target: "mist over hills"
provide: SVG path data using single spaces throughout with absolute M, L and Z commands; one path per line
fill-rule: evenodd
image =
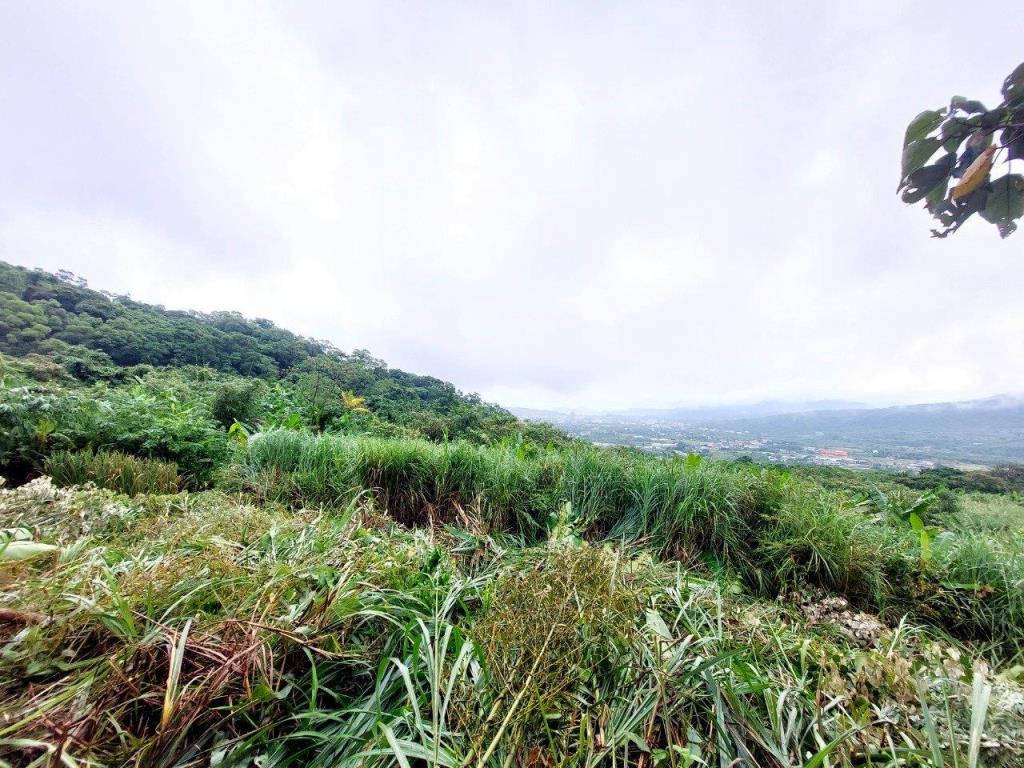
M 624 414 L 649 417 L 654 417 L 678 421 L 715 421 L 795 413 L 842 410 L 857 410 L 869 408 L 866 404 L 854 401 L 841 400 L 788 401 L 768 400 L 747 404 L 663 409 L 637 408 L 620 411 Z
M 783 412 L 751 418 L 740 417 L 726 420 L 733 424 L 808 431 L 831 430 L 841 434 L 859 431 L 879 431 L 886 433 L 892 430 L 915 431 L 954 431 L 1024 430 L 1024 396 L 998 395 L 976 400 L 920 404 L 879 408 L 841 408 Z
M 633 445 L 657 452 L 695 451 L 720 455 L 747 455 L 770 461 L 825 463 L 907 469 L 918 469 L 936 465 L 991 464 L 1024 461 L 1024 395 L 1003 394 L 974 400 L 872 408 L 839 400 L 796 403 L 769 401 L 749 405 L 667 409 L 636 409 L 596 414 L 577 414 L 511 409 L 522 418 L 547 420 L 578 436 L 604 443 Z
M 951 414 L 958 414 L 969 419 L 975 419 L 979 413 L 993 414 L 1024 409 L 1024 395 L 1000 394 L 980 399 L 877 407 L 873 407 L 861 402 L 837 399 L 833 400 L 793 401 L 769 400 L 747 404 L 681 407 L 673 408 L 640 408 L 597 410 L 567 410 L 512 407 L 508 409 L 523 418 L 534 420 L 553 418 L 560 419 L 576 416 L 630 418 L 646 418 L 702 424 L 732 421 L 746 421 L 772 417 L 783 417 L 790 420 L 797 419 L 830 418 L 834 421 L 871 420 L 876 418 L 904 420 L 924 417 L 943 418 Z
M 780 441 L 802 442 L 811 445 L 827 444 L 880 452 L 896 449 L 918 458 L 936 461 L 993 463 L 1024 460 L 1024 398 L 1002 395 L 978 400 L 866 409 L 856 409 L 780 414 L 755 418 L 729 420 L 722 426 Z
M 567 416 L 656 418 L 665 421 L 703 422 L 812 411 L 868 408 L 865 404 L 853 401 L 841 400 L 793 401 L 768 400 L 746 404 L 738 404 L 661 408 L 645 407 L 603 410 L 583 409 L 541 409 L 522 407 L 511 407 L 511 411 L 523 418 L 534 420 L 560 419 Z

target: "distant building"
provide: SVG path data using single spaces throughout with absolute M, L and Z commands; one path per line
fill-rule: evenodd
M 848 459 L 849 457 L 849 453 L 846 449 L 838 448 L 822 448 L 817 450 L 817 456 L 821 458 Z

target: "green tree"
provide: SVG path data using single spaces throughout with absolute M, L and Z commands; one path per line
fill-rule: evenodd
M 1012 160 L 1024 159 L 1024 66 L 1023 62 L 1006 77 L 1001 88 L 1002 102 L 991 110 L 979 101 L 954 95 L 948 107 L 922 112 L 909 123 L 905 134 L 899 191 L 905 203 L 914 204 L 923 200 L 927 210 L 939 223 L 940 227 L 932 230 L 934 237 L 945 237 L 956 231 L 975 213 L 996 226 L 1001 236 L 1006 238 L 1017 229 L 1017 220 L 1024 216 L 1024 175 L 1012 172 Z

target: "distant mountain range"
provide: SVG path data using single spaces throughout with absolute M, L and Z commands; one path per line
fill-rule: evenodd
M 974 420 L 981 415 L 1024 413 L 1024 395 L 1011 395 L 1003 394 L 981 399 L 884 407 L 871 407 L 861 402 L 842 400 L 787 401 L 770 400 L 751 404 L 669 408 L 636 408 L 620 410 L 591 411 L 583 410 L 552 410 L 511 407 L 511 411 L 519 417 L 529 420 L 560 420 L 582 417 L 589 419 L 606 417 L 617 418 L 653 419 L 664 422 L 684 422 L 692 425 L 715 424 L 726 422 L 754 420 L 770 417 L 786 417 L 785 422 L 793 423 L 823 420 L 833 423 L 872 422 L 879 420 L 903 423 L 927 421 L 956 415 L 958 419 Z
M 839 400 L 818 400 L 804 402 L 764 401 L 752 404 L 663 409 L 629 409 L 618 413 L 622 415 L 657 418 L 668 421 L 703 422 L 776 415 L 782 414 L 844 410 L 856 410 L 869 408 L 866 404 L 853 401 Z
M 978 400 L 873 408 L 823 410 L 777 414 L 752 418 L 727 419 L 728 426 L 773 435 L 784 432 L 795 437 L 802 435 L 823 435 L 839 441 L 851 438 L 864 439 L 872 436 L 903 439 L 918 442 L 934 435 L 963 440 L 987 439 L 996 434 L 1024 439 L 1024 396 L 999 395 Z
M 853 466 L 880 456 L 909 461 L 942 464 L 1024 462 L 1024 395 L 1000 395 L 976 400 L 874 408 L 846 401 L 828 400 L 794 403 L 771 401 L 749 405 L 666 409 L 634 409 L 614 412 L 582 413 L 512 409 L 522 419 L 548 421 L 575 435 L 601 443 L 617 443 L 659 450 L 692 450 L 729 453 L 751 453 L 767 460 L 801 460 L 799 456 L 813 456 L 817 449 L 832 448 L 849 450 Z
M 654 419 L 666 422 L 704 423 L 714 421 L 791 413 L 832 410 L 868 408 L 865 404 L 847 400 L 820 400 L 803 402 L 765 401 L 752 404 L 666 408 L 634 408 L 622 410 L 551 410 L 514 407 L 509 410 L 523 419 L 548 421 L 574 417 L 598 418 L 603 417 Z

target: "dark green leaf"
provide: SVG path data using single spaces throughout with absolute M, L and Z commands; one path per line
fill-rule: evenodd
M 962 118 L 949 118 L 941 126 L 940 134 L 943 141 L 943 148 L 948 152 L 955 152 L 966 137 L 970 135 L 974 128 L 966 124 Z
M 980 154 L 981 151 L 992 145 L 992 133 L 985 131 L 976 131 L 967 139 L 967 146 Z
M 945 155 L 938 163 L 926 166 L 915 171 L 908 177 L 902 196 L 904 202 L 910 204 L 916 203 L 922 199 L 938 186 L 948 179 L 952 164 L 955 159 L 955 155 Z
M 920 113 L 911 121 L 906 130 L 904 142 L 904 147 L 913 142 L 921 140 L 938 127 L 942 121 L 945 110 L 929 110 Z
M 1020 174 L 1008 174 L 996 180 L 991 185 L 992 189 L 983 210 L 979 212 L 986 221 L 996 224 L 1002 237 L 1006 237 L 1013 233 L 1017 227 L 1016 220 L 1024 216 L 1024 177 Z
M 933 217 L 940 222 L 941 225 L 945 227 L 950 226 L 955 221 L 956 207 L 948 197 L 940 201 L 929 210 Z
M 961 178 L 963 174 L 971 165 L 981 152 L 981 149 L 972 147 L 969 142 L 952 172 L 953 178 Z
M 904 148 L 902 159 L 902 179 L 906 179 L 912 173 L 925 165 L 941 146 L 941 141 L 936 138 L 926 138 L 911 143 Z
M 1001 91 L 1007 104 L 1014 104 L 1020 100 L 1024 100 L 1024 63 L 1020 63 L 1015 69 L 1004 81 Z
M 1007 110 L 1003 107 L 998 107 L 994 109 L 986 112 L 981 117 L 981 123 L 983 128 L 990 129 L 998 127 L 1007 115 Z
M 971 127 L 967 125 L 963 118 L 954 117 L 950 117 L 942 123 L 940 130 L 940 136 L 944 139 L 956 136 L 965 136 L 970 132 Z
M 987 111 L 985 107 L 980 101 L 974 100 L 969 100 L 962 96 L 954 96 L 951 100 L 950 109 L 963 111 L 969 114 L 981 113 Z
M 948 177 L 929 192 L 925 198 L 926 208 L 932 215 L 936 215 L 942 206 L 948 204 L 946 197 L 948 190 Z
M 1003 130 L 1000 141 L 1008 149 L 1007 160 L 1024 159 L 1024 110 L 1019 110 L 1014 116 L 1014 120 L 1020 124 Z
M 958 208 L 963 212 L 965 218 L 975 213 L 983 210 L 986 206 L 990 190 L 989 185 L 984 184 L 969 195 L 961 199 L 958 204 Z
M 969 195 L 961 199 L 957 203 L 939 207 L 937 211 L 933 214 L 945 228 L 944 230 L 932 230 L 933 236 L 943 238 L 955 232 L 975 213 L 982 210 L 986 207 L 990 186 L 985 183 Z

